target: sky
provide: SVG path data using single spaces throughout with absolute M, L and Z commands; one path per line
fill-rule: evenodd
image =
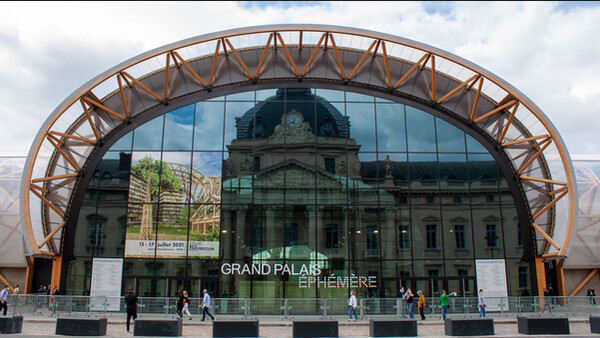
M 328 2 L 324 1 L 160 2 L 36 2 L 30 1 L 0 2 L 0 154 L 27 154 L 35 137 L 46 120 L 61 102 L 90 80 L 120 63 L 152 49 L 197 36 L 231 29 L 276 24 L 319 24 L 358 28 L 389 34 L 419 42 L 446 51 L 478 65 L 509 83 L 536 104 L 549 118 L 560 134 L 571 155 L 600 155 L 600 41 L 600 1 L 471 2 L 341 1 Z

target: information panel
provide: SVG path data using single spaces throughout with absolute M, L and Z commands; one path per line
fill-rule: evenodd
M 93 258 L 90 298 L 90 311 L 120 311 L 120 302 L 122 279 L 123 259 L 111 258 Z
M 479 289 L 483 290 L 484 299 L 486 304 L 486 311 L 499 311 L 508 309 L 508 301 L 506 271 L 505 259 L 482 259 L 480 260 L 476 260 L 476 276 L 478 288 L 477 293 L 479 295 Z

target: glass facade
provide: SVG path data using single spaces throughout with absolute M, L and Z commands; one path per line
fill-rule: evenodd
M 209 100 L 174 110 L 135 129 L 112 146 L 99 165 L 85 195 L 76 230 L 72 260 L 67 263 L 67 291 L 79 295 L 89 291 L 92 259 L 96 257 L 124 257 L 123 288 L 133 284 L 140 296 L 174 296 L 176 290 L 184 288 L 195 297 L 205 288 L 216 297 L 269 298 L 346 298 L 349 287 L 356 288 L 361 297 L 397 297 L 401 286 L 422 290 L 426 295 L 436 296 L 445 288 L 469 297 L 476 294 L 475 265 L 476 259 L 505 259 L 509 295 L 531 294 L 530 262 L 523 261 L 523 245 L 513 196 L 492 155 L 477 141 L 454 125 L 414 107 L 374 97 L 348 92 L 318 89 L 284 89 L 247 92 Z

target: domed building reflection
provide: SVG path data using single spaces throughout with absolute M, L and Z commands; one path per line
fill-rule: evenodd
M 116 143 L 105 156 L 89 186 L 79 218 L 73 255 L 67 274 L 67 288 L 76 294 L 89 289 L 91 257 L 124 257 L 123 285 L 134 285 L 138 294 L 149 296 L 172 296 L 183 287 L 194 297 L 205 287 L 214 296 L 252 298 L 346 298 L 351 281 L 357 283 L 360 297 L 396 297 L 401 286 L 422 290 L 428 296 L 438 296 L 442 289 L 455 290 L 466 296 L 475 295 L 475 259 L 506 259 L 509 296 L 531 292 L 531 261 L 526 257 L 515 206 L 507 184 L 491 154 L 464 131 L 439 118 L 410 106 L 370 96 L 324 89 L 292 88 L 243 93 L 222 97 L 180 108 L 142 125 Z

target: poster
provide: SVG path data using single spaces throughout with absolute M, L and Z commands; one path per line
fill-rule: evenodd
M 161 240 L 156 241 L 152 240 L 126 240 L 125 253 L 125 257 L 148 258 L 154 258 L 155 252 L 157 258 L 184 258 L 186 255 L 198 257 L 219 257 L 219 242 L 215 241 L 209 241 Z
M 507 284 L 505 259 L 481 259 L 476 261 L 476 276 L 478 288 L 477 293 L 479 295 L 479 289 L 483 289 L 483 293 L 486 306 L 486 311 L 504 311 L 508 310 Z
M 164 258 L 168 259 L 192 257 L 201 257 L 210 258 L 219 256 L 220 222 L 220 196 L 221 182 L 218 176 L 205 176 L 198 170 L 181 163 L 158 160 L 151 156 L 160 154 L 134 153 L 130 176 L 129 196 L 125 248 L 125 258 Z
M 123 259 L 111 258 L 93 258 L 90 299 L 90 311 L 120 311 L 120 304 L 123 264 Z

